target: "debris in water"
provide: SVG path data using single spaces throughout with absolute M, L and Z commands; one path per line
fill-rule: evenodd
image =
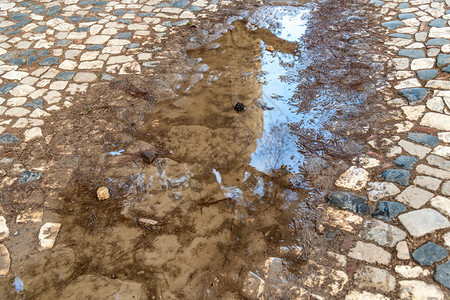
M 13 285 L 16 293 L 21 293 L 19 292 L 23 291 L 23 283 L 19 277 L 15 277 Z
M 151 219 L 143 218 L 139 218 L 139 220 L 138 220 L 142 225 L 147 226 L 154 226 L 158 224 L 158 221 L 153 220 Z
M 236 111 L 245 111 L 246 109 L 245 105 L 243 103 L 239 102 L 234 106 L 236 107 L 234 107 Z
M 109 199 L 110 195 L 109 190 L 107 187 L 100 187 L 97 191 L 97 196 L 98 200 L 105 200 Z
M 267 51 L 274 52 L 274 50 L 275 50 L 273 46 L 270 45 L 266 47 L 266 49 Z

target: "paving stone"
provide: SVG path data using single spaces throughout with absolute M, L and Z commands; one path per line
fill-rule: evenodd
M 439 67 L 447 65 L 450 63 L 450 55 L 441 53 L 441 54 L 438 55 L 437 60 L 437 66 Z
M 12 90 L 12 89 L 16 88 L 19 84 L 15 83 L 5 83 L 4 85 L 0 87 L 0 93 L 2 94 L 6 94 Z
M 413 211 L 400 215 L 398 218 L 401 223 L 411 235 L 415 237 L 419 237 L 437 230 L 450 227 L 449 221 L 443 216 L 439 213 L 433 209 L 427 208 Z
M 20 66 L 23 65 L 26 61 L 26 59 L 22 57 L 18 57 L 20 58 L 14 58 L 9 61 L 8 64 Z
M 427 134 L 423 133 L 419 133 L 409 132 L 407 136 L 408 138 L 409 139 L 415 142 L 423 144 L 427 146 L 433 147 L 438 145 L 439 144 L 439 140 L 437 137 Z
M 448 146 L 438 145 L 440 146 L 438 146 L 434 148 L 432 153 L 436 155 L 441 157 L 450 158 L 450 147 Z M 445 168 L 441 166 L 441 168 L 445 169 Z
M 405 186 L 409 185 L 410 172 L 406 170 L 400 169 L 390 169 L 385 171 L 382 175 L 385 179 L 387 181 L 394 182 L 399 184 Z
M 404 260 L 408 260 L 410 259 L 410 255 L 407 243 L 406 241 L 401 241 L 396 245 L 397 257 L 399 259 Z
M 426 58 L 425 53 L 423 50 L 409 49 L 401 49 L 400 51 L 399 49 L 398 55 L 401 56 L 417 59 L 420 58 Z
M 413 258 L 421 265 L 424 266 L 429 266 L 446 258 L 448 254 L 448 251 L 444 248 L 432 242 L 429 242 L 417 249 L 412 253 Z
M 437 191 L 439 187 L 442 182 L 443 181 L 432 177 L 426 176 L 416 176 L 416 177 L 413 182 L 415 184 L 426 188 L 433 191 Z
M 19 183 L 27 183 L 33 181 L 39 180 L 41 176 L 41 174 L 37 172 L 27 171 L 26 171 L 21 174 L 20 173 Z
M 327 195 L 327 200 L 334 205 L 342 209 L 350 210 L 358 214 L 363 215 L 368 215 L 370 212 L 370 207 L 365 203 L 366 199 L 352 194 L 347 192 L 332 192 Z
M 438 282 L 442 284 L 444 286 L 450 289 L 450 261 L 448 261 L 444 263 L 437 266 L 434 275 L 434 279 Z
M 429 69 L 425 70 L 419 70 L 417 71 L 417 75 L 420 80 L 427 80 L 434 79 L 438 74 L 438 70 L 434 69 Z
M 8 249 L 2 244 L 0 244 L 0 276 L 5 276 L 9 273 L 11 260 L 10 257 L 10 255 Z
M 430 99 L 429 99 L 426 104 L 427 108 L 433 111 L 438 112 L 443 112 L 445 107 L 443 99 L 440 97 L 434 97 Z
M 405 169 L 412 170 L 415 164 L 420 160 L 415 157 L 411 156 L 405 156 L 404 155 L 397 157 L 394 161 L 394 163 L 401 167 Z
M 411 70 L 420 70 L 429 69 L 433 68 L 435 61 L 435 59 L 431 58 L 421 58 L 417 59 L 413 59 L 411 63 Z
M 432 284 L 428 284 L 422 281 L 414 280 L 407 280 L 403 281 L 399 281 L 400 289 L 399 296 L 401 300 L 422 299 L 444 300 L 445 298 L 444 293 L 436 285 Z
M 405 239 L 407 235 L 404 231 L 396 227 L 378 220 L 375 219 L 371 220 L 367 220 L 364 224 L 363 228 L 359 235 L 361 238 L 373 241 L 374 242 L 381 246 L 393 247 L 400 241 Z
M 351 291 L 346 295 L 345 300 L 388 300 L 390 299 L 380 294 L 373 294 L 365 291 L 361 292 L 357 291 Z
M 53 248 L 54 245 L 61 226 L 61 224 L 57 223 L 46 222 L 40 229 L 39 234 L 40 249 L 41 251 Z
M 406 116 L 408 120 L 414 121 L 419 119 L 423 114 L 425 111 L 425 105 L 418 105 L 414 106 L 405 106 L 401 107 L 401 108 L 403 112 Z
M 74 80 L 76 82 L 92 82 L 96 80 L 97 79 L 97 75 L 94 73 L 83 72 L 79 72 L 75 75 Z
M 131 35 L 131 32 L 124 32 L 116 34 L 113 38 L 116 39 L 130 39 Z
M 58 58 L 54 57 L 49 57 L 47 58 L 46 58 L 40 62 L 39 63 L 40 65 L 45 66 L 55 65 L 58 64 L 59 60 Z
M 377 246 L 373 244 L 361 242 L 362 241 L 357 241 L 355 247 L 350 250 L 348 256 L 354 259 L 365 261 L 369 263 L 378 263 L 386 265 L 390 263 L 391 258 L 391 254 L 382 248 Z
M 407 152 L 412 155 L 416 156 L 422 159 L 423 158 L 429 153 L 431 152 L 431 149 L 427 147 L 415 144 L 408 141 L 402 140 L 397 143 Z
M 416 167 L 416 171 L 420 174 L 426 175 L 439 178 L 445 180 L 450 180 L 450 172 L 441 169 L 437 169 L 426 165 L 421 164 Z
M 382 201 L 383 202 L 379 202 L 376 211 L 371 215 L 374 217 L 390 222 L 401 213 L 406 211 L 407 210 L 406 206 L 400 203 L 396 202 Z
M 0 216 L 0 241 L 2 241 L 6 239 L 9 236 L 10 232 L 6 222 L 6 219 L 2 216 Z
M 429 89 L 425 88 L 409 88 L 405 89 L 399 90 L 399 94 L 407 99 L 409 104 L 413 105 L 423 101 L 429 93 Z
M 393 196 L 399 193 L 400 193 L 400 189 L 399 189 L 394 185 L 396 184 L 385 182 L 372 182 L 368 184 L 368 189 L 367 187 L 368 192 L 368 196 L 369 200 L 373 201 L 377 201 L 386 197 Z
M 437 209 L 438 211 L 447 216 L 450 217 L 450 199 L 447 198 L 442 196 L 435 196 L 430 202 L 432 207 Z M 448 181 L 447 184 L 449 184 Z
M 425 270 L 419 266 L 413 267 L 405 265 L 400 265 L 402 266 L 395 266 L 395 272 L 399 274 L 403 277 L 408 279 L 415 278 L 422 276 L 429 276 L 430 274 L 429 270 Z
M 9 144 L 16 143 L 20 140 L 18 138 L 9 133 L 6 133 L 0 136 L 0 143 L 5 144 Z
M 388 271 L 381 269 L 369 266 L 364 266 L 355 272 L 354 278 L 356 285 L 361 289 L 375 289 L 384 292 L 389 292 L 395 290 L 396 280 Z
M 432 21 L 429 24 L 430 27 L 445 27 L 445 26 L 447 22 L 447 20 L 441 19 L 436 19 Z
M 355 166 L 351 166 L 347 171 L 343 173 L 335 183 L 336 186 L 355 190 L 362 190 L 366 185 L 368 181 L 368 179 L 369 173 L 365 170 L 362 168 L 358 168 Z
M 417 187 L 413 186 L 408 186 L 401 194 L 396 197 L 396 200 L 400 202 L 404 203 L 414 208 L 419 208 L 429 201 L 434 195 L 433 193 L 427 191 Z
M 64 80 L 68 81 L 72 79 L 76 73 L 75 71 L 65 71 L 61 73 L 54 78 L 57 80 Z

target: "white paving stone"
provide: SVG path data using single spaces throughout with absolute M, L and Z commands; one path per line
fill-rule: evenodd
M 369 174 L 365 169 L 356 167 L 357 166 L 351 166 L 347 171 L 343 173 L 335 183 L 336 186 L 355 190 L 362 190 L 366 185 L 369 179 L 369 177 L 368 179 Z
M 422 281 L 414 280 L 410 280 L 406 281 L 399 281 L 400 288 L 400 292 L 399 296 L 401 300 L 410 300 L 414 299 L 445 300 L 445 297 L 441 289 L 436 285 L 432 284 L 428 284 Z
M 357 241 L 355 247 L 350 250 L 348 256 L 354 259 L 365 261 L 369 263 L 378 263 L 386 265 L 390 263 L 391 258 L 391 254 L 380 247 L 373 244 L 361 242 L 362 241 Z
M 443 216 L 439 213 L 433 209 L 427 208 L 413 211 L 400 215 L 398 218 L 401 223 L 407 230 L 411 235 L 415 237 L 419 237 L 437 230 L 450 227 L 449 221 Z
M 61 226 L 62 225 L 58 223 L 54 223 L 48 222 L 41 226 L 39 233 L 40 249 L 41 251 L 53 248 L 54 245 Z
M 448 115 L 432 112 L 426 112 L 420 123 L 423 126 L 428 126 L 439 130 L 446 131 L 450 131 L 450 116 Z
M 367 192 L 369 200 L 373 201 L 377 201 L 387 197 L 394 196 L 400 193 L 400 189 L 394 184 L 389 182 L 369 182 L 367 188 L 368 192 Z

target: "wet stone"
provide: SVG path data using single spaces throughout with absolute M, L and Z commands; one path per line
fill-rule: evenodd
M 435 210 L 428 208 L 413 211 L 400 215 L 398 218 L 401 223 L 411 235 L 415 237 L 419 237 L 435 231 L 441 229 L 450 227 L 450 222 L 443 216 Z
M 41 108 L 43 108 L 43 100 L 42 98 L 38 98 L 34 100 L 33 100 L 28 103 L 24 105 L 24 107 Z
M 430 27 L 445 27 L 447 20 L 441 19 L 436 19 L 432 21 L 429 24 Z
M 390 222 L 400 214 L 406 211 L 407 209 L 405 205 L 401 203 L 397 202 L 393 202 L 384 201 L 380 202 L 379 201 L 376 211 L 371 215 L 374 217 Z
M 425 53 L 423 50 L 415 49 L 402 49 L 398 51 L 398 55 L 401 56 L 417 59 L 415 58 L 426 58 Z
M 392 21 L 384 22 L 383 21 L 382 26 L 389 28 L 387 29 L 395 29 L 399 27 L 404 26 L 404 23 L 400 21 L 396 20 Z
M 438 70 L 434 69 L 430 69 L 426 70 L 419 70 L 417 71 L 417 75 L 420 80 L 427 80 L 434 79 L 438 74 Z
M 7 144 L 17 143 L 19 140 L 18 138 L 9 133 L 6 133 L 0 136 L 0 143 Z
M 55 65 L 58 64 L 59 59 L 55 57 L 50 57 L 46 58 L 40 62 L 39 63 L 40 65 L 45 66 Z
M 408 89 L 403 89 L 399 90 L 399 94 L 404 97 L 408 100 L 409 104 L 413 105 L 417 103 L 421 102 L 425 99 L 429 92 L 429 89 L 425 88 L 406 88 Z
M 347 192 L 332 192 L 327 195 L 327 200 L 334 205 L 342 209 L 350 210 L 358 214 L 362 215 L 366 215 L 370 214 L 370 207 L 365 203 L 366 199 L 352 194 Z
M 450 261 L 448 261 L 438 266 L 437 265 L 434 275 L 434 279 L 446 287 L 450 289 Z
M 410 172 L 406 170 L 400 169 L 390 169 L 381 174 L 386 180 L 387 181 L 394 182 L 404 186 L 406 186 L 409 184 Z
M 446 258 L 448 254 L 448 251 L 444 248 L 432 242 L 429 242 L 417 249 L 412 253 L 413 258 L 421 265 L 424 266 L 429 266 Z
M 407 235 L 404 231 L 396 227 L 378 220 L 374 219 L 375 220 L 369 220 L 364 223 L 363 229 L 360 233 L 361 238 L 373 241 L 381 246 L 393 247 L 400 241 L 405 239 Z
M 414 164 L 418 162 L 420 160 L 415 157 L 411 156 L 406 156 L 402 155 L 402 156 L 397 157 L 394 161 L 395 164 L 403 168 L 408 170 L 412 170 L 414 166 Z
M 21 174 L 19 179 L 19 183 L 27 183 L 33 181 L 39 180 L 41 176 L 41 174 L 37 172 L 27 171 L 26 171 Z

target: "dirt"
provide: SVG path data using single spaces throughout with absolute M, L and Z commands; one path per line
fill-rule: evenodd
M 321 215 L 326 207 L 322 196 L 354 156 L 364 152 L 363 141 L 375 128 L 366 126 L 379 116 L 371 111 L 380 99 L 376 91 L 377 75 L 368 80 L 376 67 L 379 73 L 384 67 L 368 58 L 377 43 L 367 32 L 368 14 L 363 21 L 348 22 L 344 20 L 361 4 L 357 1 L 288 4 L 292 7 L 272 7 L 252 8 L 236 17 L 234 12 L 228 12 L 193 27 L 185 26 L 175 33 L 159 55 L 163 63 L 157 69 L 139 77 L 122 77 L 110 83 L 98 83 L 85 93 L 71 109 L 62 111 L 44 133 L 50 137 L 40 150 L 10 148 L 11 153 L 21 151 L 23 157 L 32 157 L 27 167 L 46 165 L 46 172 L 40 183 L 24 185 L 1 192 L 5 215 L 13 216 L 27 208 L 44 209 L 44 221 L 62 222 L 56 248 L 40 253 L 36 246 L 37 225 L 17 225 L 11 231 L 20 230 L 20 240 L 10 239 L 4 243 L 13 255 L 11 275 L 0 282 L 0 289 L 7 298 L 42 299 L 69 299 L 82 289 L 87 300 L 95 289 L 98 297 L 107 299 L 115 294 L 138 299 L 244 299 L 242 284 L 248 271 L 256 272 L 267 257 L 284 257 L 291 274 L 291 284 L 297 285 L 312 272 L 322 272 L 309 263 L 313 260 L 328 264 L 323 255 L 329 248 L 338 251 L 348 234 L 322 224 Z M 298 16 L 306 31 L 300 41 L 292 41 L 292 36 L 283 36 L 283 28 L 276 15 Z M 96 189 L 106 185 L 112 194 L 110 199 L 103 201 L 96 200 Z M 11 285 L 16 275 L 25 283 L 25 291 L 17 296 Z M 303 249 L 300 255 L 282 251 L 282 247 Z M 154 219 L 156 225 L 143 225 L 138 218 Z M 234 107 L 239 101 L 245 105 L 246 111 L 236 111 Z M 276 89 L 281 86 L 285 88 L 281 94 Z

